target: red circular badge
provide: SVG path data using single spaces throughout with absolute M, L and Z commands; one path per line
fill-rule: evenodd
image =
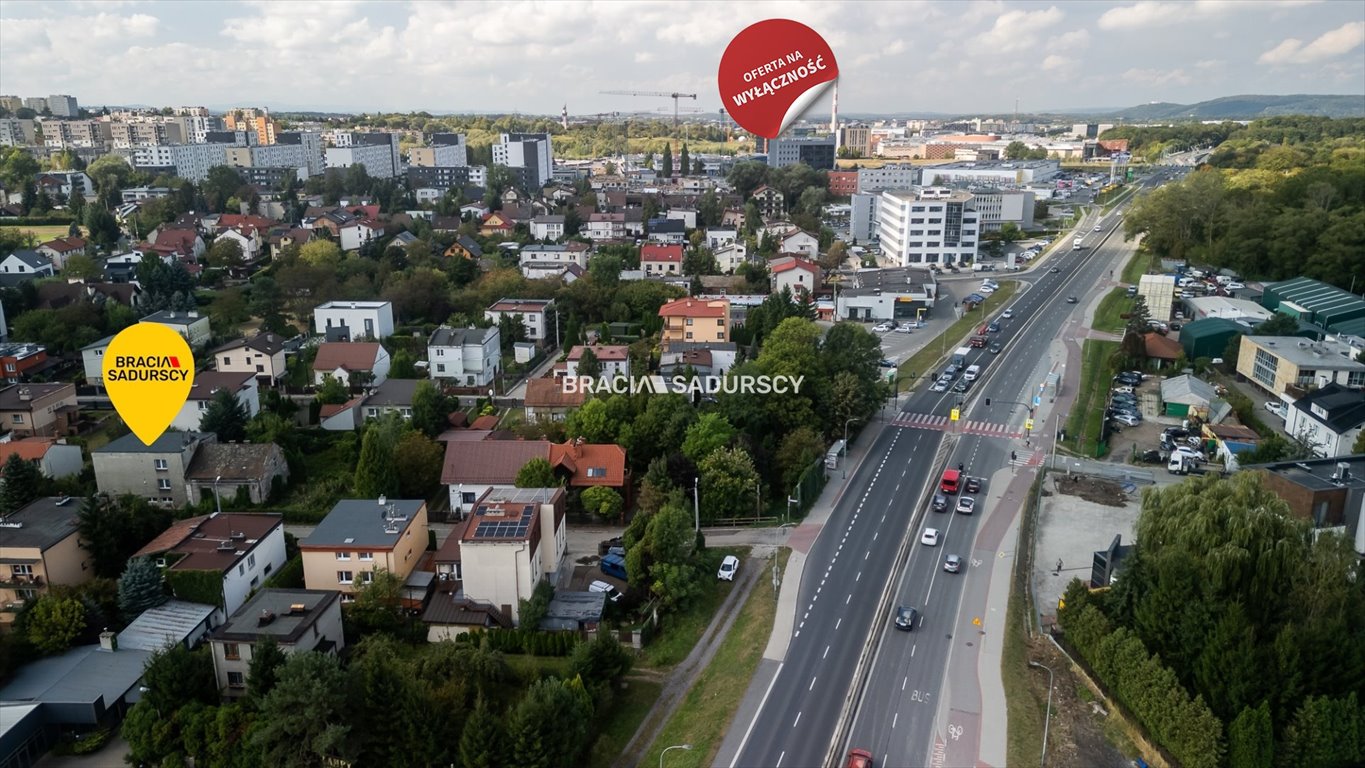
M 718 83 L 722 102 L 728 114 L 743 128 L 764 138 L 775 138 L 810 106 L 838 76 L 837 63 L 829 46 L 817 32 L 804 24 L 787 19 L 770 19 L 753 24 L 742 31 L 730 42 L 722 57 L 718 74 Z

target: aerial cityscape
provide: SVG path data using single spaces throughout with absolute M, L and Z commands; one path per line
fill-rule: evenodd
M 0 768 L 162 767 L 1003 768 L 1352 768 L 1365 758 L 1365 2 L 922 2 L 302 3 L 4 2 L 0 14 Z M 721 51 L 749 24 L 779 17 L 809 25 L 838 57 L 838 80 L 775 139 L 746 131 L 716 88 Z M 145 433 L 118 390 L 154 373 L 109 368 L 125 358 L 190 391 L 163 433 Z M 154 329 L 187 351 L 133 362 L 114 339 L 127 328 Z

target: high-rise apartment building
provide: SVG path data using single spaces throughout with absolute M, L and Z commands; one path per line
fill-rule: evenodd
M 526 169 L 524 176 L 527 186 L 538 189 L 543 186 L 552 178 L 553 168 L 551 135 L 547 134 L 515 133 L 505 133 L 500 136 L 499 142 L 492 145 L 493 164 L 516 168 Z
M 224 119 L 225 126 L 229 131 L 246 130 L 254 132 L 257 137 L 257 144 L 268 145 L 276 143 L 276 125 L 265 108 L 241 108 L 228 111 Z

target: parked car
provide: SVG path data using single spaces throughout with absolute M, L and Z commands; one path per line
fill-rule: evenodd
M 904 324 L 896 327 L 894 331 L 898 333 L 903 333 L 907 334 L 912 333 L 912 328 L 909 324 Z
M 613 602 L 619 601 L 622 596 L 620 592 L 614 586 L 607 582 L 599 580 L 594 580 L 589 585 L 589 591 L 595 593 L 604 593 L 607 599 Z
M 891 326 L 886 323 L 881 323 L 874 326 L 872 330 L 878 333 L 883 333 L 891 331 Z
M 740 564 L 739 558 L 733 555 L 727 555 L 722 561 L 718 574 L 718 580 L 733 581 L 736 573 Z
M 1120 413 L 1113 417 L 1113 420 L 1126 426 L 1138 426 L 1142 421 L 1140 417 L 1134 414 Z
M 879 366 L 885 368 L 895 368 L 897 364 L 893 361 L 885 358 L 879 361 Z
M 951 573 L 958 573 L 961 568 L 961 558 L 957 555 L 951 554 L 946 556 L 944 563 L 944 571 Z
M 1124 385 L 1114 387 L 1111 391 L 1111 393 L 1116 395 L 1121 394 L 1133 394 L 1135 389 L 1131 386 Z
M 1267 401 L 1265 404 L 1265 409 L 1269 412 L 1284 420 L 1287 416 L 1287 409 L 1283 402 L 1276 401 Z
M 959 500 L 954 511 L 961 514 L 973 514 L 975 506 L 975 501 L 974 497 L 968 496 L 962 496 Z
M 1172 453 L 1186 456 L 1200 462 L 1207 462 L 1207 458 L 1205 454 L 1196 450 L 1192 447 L 1180 445 L 1174 448 Z
M 939 541 L 939 531 L 935 528 L 926 528 L 923 532 L 921 538 L 921 544 L 928 546 L 937 546 Z
M 909 606 L 899 606 L 896 611 L 894 622 L 897 629 L 908 631 L 912 631 L 919 616 L 917 609 Z

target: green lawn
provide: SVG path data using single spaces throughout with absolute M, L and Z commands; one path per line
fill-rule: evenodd
M 1120 342 L 1086 339 L 1083 346 L 1080 388 L 1067 421 L 1067 438 L 1064 442 L 1070 449 L 1087 456 L 1094 456 L 1103 420 L 1107 394 L 1113 373 L 1110 364 L 1110 359 L 1120 346 Z
M 986 298 L 986 302 L 959 319 L 945 331 L 938 343 L 931 342 L 924 348 L 901 364 L 896 376 L 922 376 L 936 368 L 941 359 L 964 342 L 965 338 L 1000 309 L 1011 301 L 1017 289 L 1017 281 L 1001 280 L 999 290 Z M 907 391 L 916 384 L 908 380 L 901 383 L 899 391 Z M 951 311 L 951 307 L 945 307 L 945 311 Z
M 602 720 L 603 724 L 588 756 L 587 764 L 595 768 L 609 768 L 620 757 L 626 746 L 662 693 L 662 683 L 644 678 L 627 676 L 624 682 L 625 689 L 616 689 L 606 715 Z
M 66 237 L 69 232 L 69 225 L 38 225 L 19 227 L 20 231 L 31 234 L 39 244 L 61 237 Z
M 1007 710 L 1007 765 L 1030 765 L 1038 758 L 1045 711 L 1029 676 L 1039 674 L 1028 666 L 1029 650 L 1025 624 L 1031 622 L 1025 597 L 1028 577 L 1026 563 L 1021 562 L 1016 564 L 1012 578 L 1002 650 L 1001 670 Z M 1032 503 L 1039 497 L 1031 491 L 1028 498 L 1031 511 L 1026 512 L 1025 519 L 1036 521 L 1038 512 Z M 1034 485 L 1041 482 L 1041 475 Z
M 642 665 L 650 667 L 672 667 L 685 659 L 714 619 L 718 609 L 733 588 L 733 583 L 716 581 L 714 588 L 705 589 L 702 595 L 683 613 L 666 616 L 662 619 L 662 626 L 657 636 L 646 645 L 642 654 Z M 708 548 L 705 552 L 705 562 L 701 567 L 703 573 L 714 573 L 725 555 L 734 554 L 743 559 L 747 553 L 744 548 Z
M 1142 275 L 1152 272 L 1160 272 L 1160 259 L 1154 254 L 1145 251 L 1139 248 L 1122 270 L 1121 277 L 1122 282 L 1128 285 L 1137 285 Z
M 692 750 L 675 750 L 666 757 L 669 768 L 689 768 L 710 765 L 745 693 L 746 688 L 760 661 L 773 627 L 777 604 L 777 595 L 765 577 L 754 588 L 709 665 L 701 674 L 649 748 L 641 765 L 650 767 L 659 763 L 661 751 L 669 745 L 691 744 Z M 789 550 L 783 549 L 778 552 L 779 568 L 784 568 Z
M 1127 298 L 1125 288 L 1118 287 L 1111 290 L 1101 301 L 1097 307 L 1092 326 L 1095 330 L 1113 333 L 1119 333 L 1123 331 L 1126 325 L 1126 320 L 1121 315 L 1130 311 L 1134 300 Z

